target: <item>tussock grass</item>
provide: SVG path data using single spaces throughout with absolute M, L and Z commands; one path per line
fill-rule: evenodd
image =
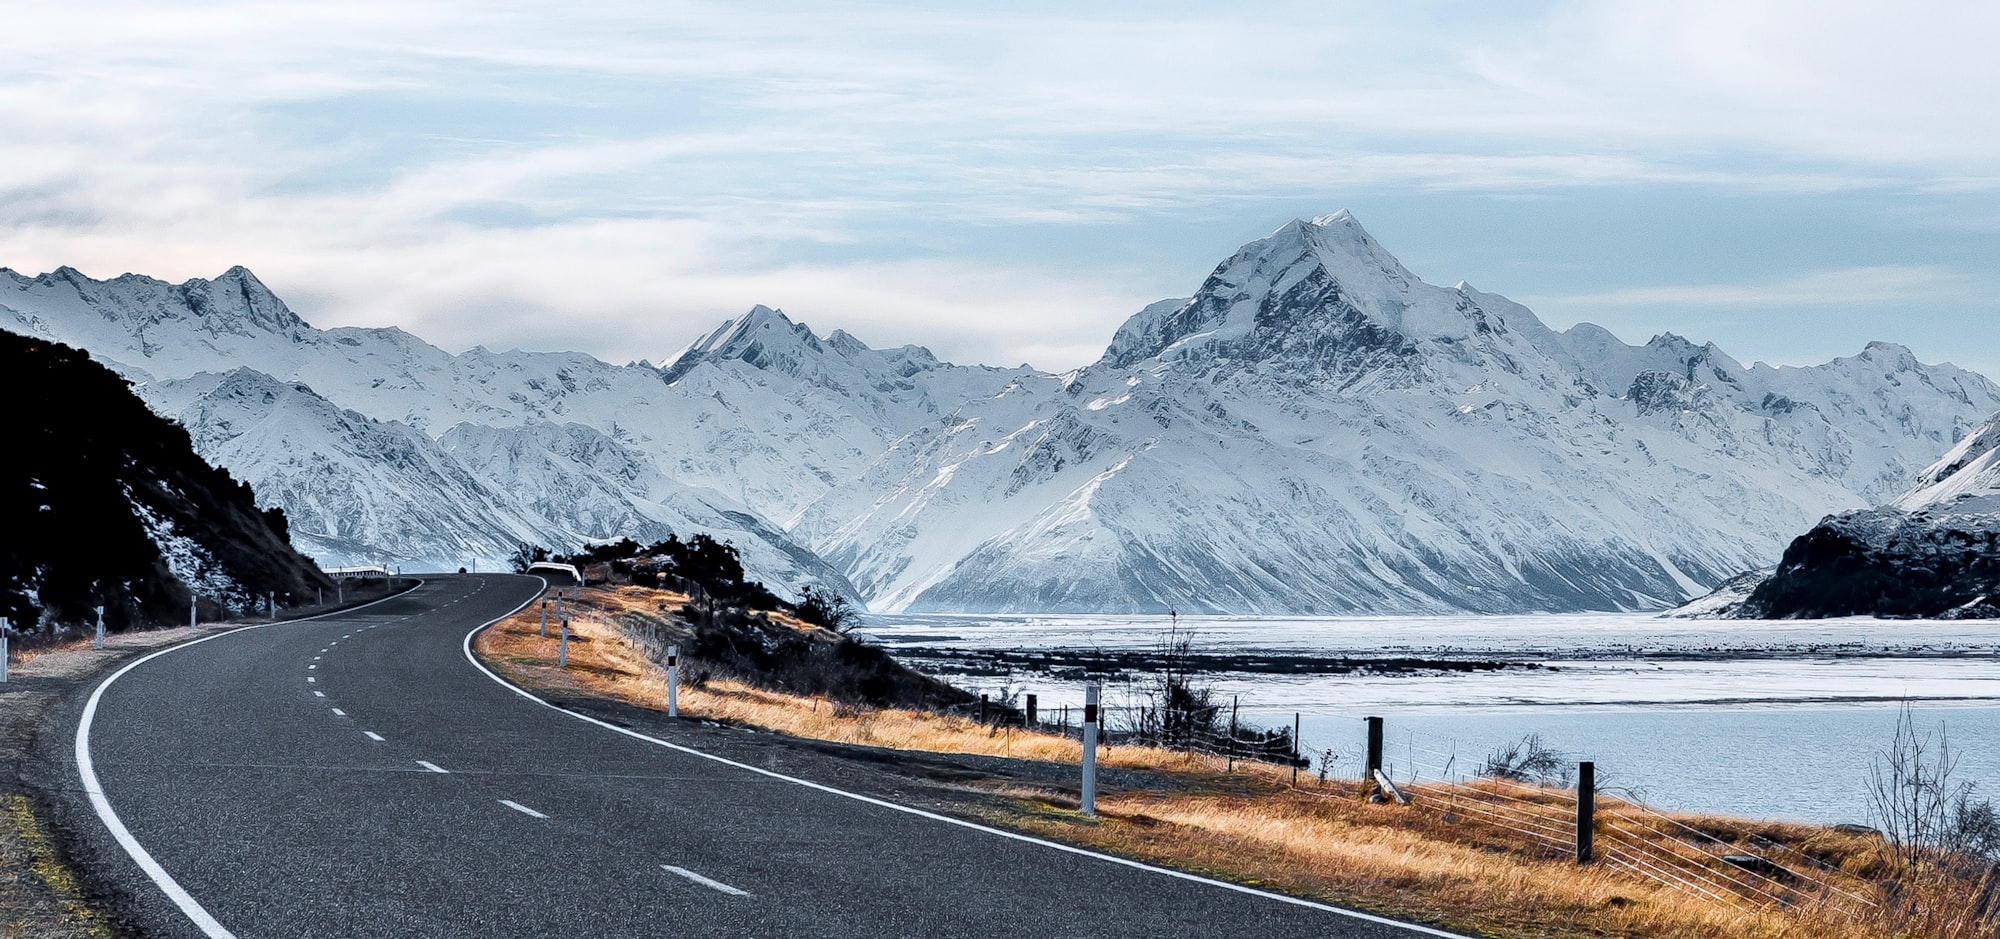
M 973 807 L 992 823 L 1151 862 L 1480 935 L 1561 939 L 1614 936 L 1654 939 L 1956 939 L 1974 934 L 1945 923 L 1974 900 L 1963 882 L 1899 885 L 1910 904 L 1823 903 L 1806 897 L 1785 908 L 1692 895 L 1603 863 L 1583 866 L 1451 810 L 1454 800 L 1478 797 L 1481 788 L 1419 787 L 1411 807 L 1363 802 L 1353 786 L 1291 789 L 1289 768 L 1241 762 L 1232 773 L 1203 757 L 1158 748 L 1120 745 L 1102 754 L 1100 765 L 1165 773 L 1173 784 L 1149 791 L 1105 790 L 1096 820 L 1077 815 L 1074 788 L 994 780 L 986 789 L 1003 797 L 1004 810 L 984 801 Z M 914 711 L 864 708 L 717 679 L 680 690 L 681 713 L 808 738 L 889 748 L 1074 763 L 1080 758 L 1076 740 L 1017 728 L 997 729 L 963 717 Z M 657 710 L 665 707 L 664 672 L 623 640 L 619 616 L 662 617 L 686 599 L 676 594 L 630 587 L 585 590 L 571 620 L 570 668 L 555 669 L 556 638 L 538 639 L 539 610 L 534 607 L 484 632 L 475 650 L 514 679 L 545 691 L 606 698 Z M 1761 838 L 1789 845 L 1815 857 L 1815 875 L 1869 900 L 1882 897 L 1880 840 L 1821 828 L 1695 816 L 1651 817 L 1601 796 L 1600 808 L 1634 839 L 1670 840 L 1679 821 L 1734 844 Z M 1568 808 L 1567 796 L 1553 791 L 1541 797 L 1552 814 Z

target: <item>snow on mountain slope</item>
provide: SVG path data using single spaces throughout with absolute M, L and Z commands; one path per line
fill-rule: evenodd
M 1188 302 L 1148 307 L 1121 328 L 1101 362 L 1056 382 L 1018 381 L 1009 394 L 969 401 L 945 422 L 900 440 L 860 479 L 833 492 L 804 516 L 796 531 L 886 609 L 1160 609 L 1336 613 L 1654 608 L 1676 602 L 1778 554 L 1780 536 L 1931 460 L 1978 414 L 2000 407 L 2000 389 L 1970 372 L 1921 366 L 1884 347 L 1815 370 L 1749 369 L 1666 336 L 1645 347 L 1626 346 L 1598 330 L 1555 334 L 1519 305 L 1469 287 L 1442 288 L 1419 281 L 1344 213 L 1288 225 L 1223 262 Z
M 506 428 L 461 423 L 445 433 L 438 445 L 483 479 L 519 497 L 539 518 L 561 519 L 573 526 L 572 537 L 595 540 L 629 537 L 643 543 L 703 532 L 738 545 L 746 571 L 782 596 L 795 597 L 799 586 L 815 583 L 849 596 L 858 596 L 843 575 L 759 517 L 717 493 L 697 489 L 666 477 L 648 457 L 590 427 L 542 423 Z
M 1996 415 L 1960 443 L 1918 477 L 1914 486 L 1894 502 L 1894 507 L 1903 511 L 1961 515 L 2000 516 L 2000 415 Z
M 504 493 L 478 478 L 424 434 L 399 423 L 376 421 L 334 405 L 305 385 L 284 383 L 253 369 L 241 368 L 223 374 L 201 373 L 189 378 L 153 381 L 135 389 L 154 411 L 178 420 L 190 432 L 198 452 L 251 483 L 263 504 L 281 506 L 290 520 L 293 542 L 326 565 L 383 564 L 432 567 L 497 566 L 519 542 L 548 542 L 547 523 L 518 508 Z
M 1028 367 L 1008 369 L 947 364 L 919 346 L 874 350 L 838 329 L 824 339 L 778 312 L 760 305 L 744 316 L 726 322 L 666 365 L 662 373 L 681 403 L 680 427 L 700 445 L 679 449 L 665 464 L 678 479 L 726 492 L 787 527 L 830 489 L 855 477 L 897 439 L 944 416 L 968 400 L 994 395 L 1011 382 L 1040 375 Z

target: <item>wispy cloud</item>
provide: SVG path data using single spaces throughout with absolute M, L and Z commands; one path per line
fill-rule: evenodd
M 353 2 L 283 7 L 241 0 L 182 5 L 81 0 L 14 11 L 15 31 L 35 37 L 0 61 L 0 265 L 197 277 L 245 262 L 318 321 L 402 325 L 448 345 L 575 344 L 616 359 L 662 354 L 721 317 L 763 301 L 876 341 L 922 341 L 969 359 L 1063 367 L 1091 359 L 1124 314 L 1204 273 L 1078 264 L 1079 230 L 1140 257 L 1198 218 L 1249 226 L 1277 196 L 1341 204 L 1350 193 L 1541 194 L 1660 188 L 1733 195 L 1910 192 L 1937 199 L 1994 190 L 2000 131 L 1986 116 L 1995 86 L 1983 43 L 2000 14 L 1970 3 L 1896 12 L 1834 2 L 1558 4 L 1518 12 L 1470 2 L 1403 8 L 1288 1 L 1249 16 L 1221 4 L 1016 5 L 985 11 L 909 3 L 769 4 L 754 18 L 722 3 Z M 1755 283 L 1587 291 L 1563 302 L 1608 305 L 1802 303 L 1942 289 L 1949 271 L 1858 256 L 1848 268 Z
M 1965 275 L 1938 265 L 1883 265 L 1811 272 L 1780 280 L 1740 283 L 1641 286 L 1602 292 L 1545 298 L 1569 307 L 1681 306 L 1739 308 L 1804 306 L 1834 304 L 1910 303 L 1963 289 L 1969 282 Z

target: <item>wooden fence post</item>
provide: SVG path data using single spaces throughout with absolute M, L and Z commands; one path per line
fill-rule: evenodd
M 1587 864 L 1593 860 L 1594 844 L 1595 775 L 1593 761 L 1583 761 L 1578 764 L 1576 799 L 1576 822 L 1575 835 L 1577 864 Z

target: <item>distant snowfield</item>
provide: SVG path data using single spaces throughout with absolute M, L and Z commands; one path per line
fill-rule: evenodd
M 1817 822 L 1868 822 L 1865 780 L 1877 753 L 1887 746 L 1901 708 L 1910 706 L 1920 732 L 1946 731 L 1965 778 L 1989 795 L 2000 789 L 2000 621 L 1687 621 L 1649 615 L 1571 615 L 1336 618 L 1181 617 L 1199 651 L 1217 653 L 1281 652 L 1357 657 L 1412 656 L 1535 663 L 1552 668 L 1394 676 L 1216 674 L 1211 680 L 1223 701 L 1239 701 L 1241 721 L 1270 728 L 1300 722 L 1305 754 L 1336 778 L 1359 776 L 1365 716 L 1385 717 L 1388 770 L 1400 780 L 1467 774 L 1488 754 L 1534 733 L 1567 758 L 1597 761 L 1600 783 L 1666 808 Z M 1112 650 L 1157 648 L 1167 633 L 1166 617 L 1056 616 L 874 616 L 863 630 L 891 648 Z M 983 681 L 982 690 L 1036 692 L 1044 716 L 1081 704 L 1081 685 L 1039 674 Z M 1137 688 L 1113 684 L 1105 696 L 1113 710 L 1138 702 Z
M 1835 702 L 2000 700 L 2000 623 L 1989 621 L 1922 622 L 1851 619 L 1817 621 L 1692 621 L 1631 614 L 1512 616 L 1278 618 L 1182 616 L 1179 628 L 1193 633 L 1196 650 L 1220 654 L 1291 653 L 1367 659 L 1399 656 L 1513 663 L 1535 667 L 1486 672 L 1308 676 L 1226 673 L 1213 676 L 1219 689 L 1260 710 L 1344 711 L 1370 708 L 1408 710 L 1522 706 L 1677 707 L 1712 705 L 1812 705 Z M 883 616 L 872 617 L 863 631 L 889 648 L 1139 650 L 1158 648 L 1168 632 L 1167 618 L 1118 616 Z M 1059 704 L 1081 696 L 1074 684 L 1023 674 L 1010 682 L 1040 689 L 1044 700 Z

